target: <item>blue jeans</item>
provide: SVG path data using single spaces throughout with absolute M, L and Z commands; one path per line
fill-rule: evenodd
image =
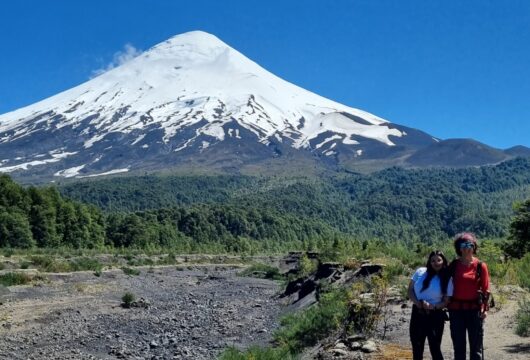
M 480 310 L 458 310 L 450 311 L 450 328 L 454 351 L 454 360 L 466 360 L 466 332 L 468 337 L 470 352 L 470 360 L 482 360 L 483 356 L 483 319 L 480 318 Z

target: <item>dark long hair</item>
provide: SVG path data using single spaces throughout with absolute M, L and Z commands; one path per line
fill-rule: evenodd
M 439 250 L 434 250 L 429 254 L 426 266 L 427 270 L 427 275 L 423 282 L 422 287 L 420 291 L 422 292 L 429 287 L 430 284 L 433 277 L 437 274 L 433 267 L 432 268 L 431 261 L 432 257 L 436 256 L 440 256 L 443 261 L 443 265 L 438 274 L 440 278 L 440 282 L 442 287 L 442 292 L 445 294 L 447 288 L 448 278 L 448 274 L 447 270 L 448 266 L 448 262 L 443 252 Z

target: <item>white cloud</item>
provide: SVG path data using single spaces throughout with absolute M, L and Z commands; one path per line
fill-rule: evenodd
M 142 50 L 136 48 L 131 44 L 128 43 L 124 45 L 124 49 L 115 53 L 111 62 L 107 65 L 99 69 L 92 71 L 91 78 L 93 78 L 102 74 L 129 61 L 138 56 L 142 53 Z

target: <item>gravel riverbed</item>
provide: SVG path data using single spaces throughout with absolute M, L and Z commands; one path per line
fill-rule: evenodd
M 82 272 L 63 274 L 46 274 L 45 279 L 32 285 L 9 287 L 9 293 L 2 295 L 0 310 L 0 359 L 215 359 L 224 348 L 231 345 L 246 347 L 250 345 L 266 345 L 271 339 L 271 334 L 277 326 L 283 307 L 277 296 L 280 289 L 278 284 L 272 281 L 236 276 L 241 269 L 229 266 L 213 266 L 171 267 L 142 268 L 139 275 L 128 276 L 118 269 L 105 271 L 98 277 L 91 272 Z M 121 297 L 127 292 L 131 292 L 139 299 L 144 299 L 140 307 L 126 308 L 121 307 Z

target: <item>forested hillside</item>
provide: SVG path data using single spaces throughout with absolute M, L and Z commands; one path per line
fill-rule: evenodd
M 61 187 L 25 188 L 15 183 L 6 175 L 0 176 L 0 247 L 52 247 L 65 246 L 77 248 L 129 247 L 146 248 L 171 248 L 177 251 L 235 252 L 246 251 L 280 251 L 297 248 L 321 249 L 332 243 L 342 243 L 357 246 L 364 241 L 370 240 L 430 243 L 445 239 L 462 230 L 474 231 L 483 238 L 507 237 L 515 203 L 530 198 L 530 160 L 517 159 L 492 167 L 452 170 L 407 170 L 394 168 L 369 175 L 342 173 L 316 178 L 296 178 L 232 176 L 163 176 L 121 177 L 75 183 Z
M 519 158 L 496 166 L 464 169 L 433 169 L 409 170 L 394 168 L 367 175 L 341 173 L 318 178 L 304 178 L 292 179 L 237 176 L 187 177 L 163 176 L 124 177 L 72 184 L 59 188 L 63 194 L 81 201 L 90 202 L 109 212 L 123 212 L 155 210 L 172 207 L 178 207 L 206 214 L 225 207 L 227 212 L 237 211 L 247 213 L 267 211 L 280 219 L 296 219 L 310 227 L 328 228 L 361 240 L 376 238 L 391 241 L 419 241 L 429 243 L 438 239 L 444 239 L 462 230 L 474 231 L 481 237 L 503 237 L 507 235 L 514 202 L 522 201 L 530 197 L 530 159 Z M 253 234 L 236 234 L 262 240 Z M 307 238 L 306 233 L 297 233 L 300 238 Z M 138 213 L 144 218 L 147 213 Z

